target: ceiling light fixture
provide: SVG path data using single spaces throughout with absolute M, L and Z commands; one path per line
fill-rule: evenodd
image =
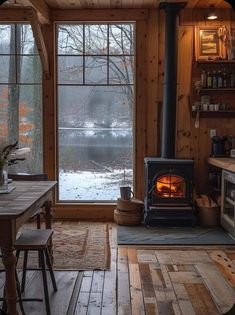
M 215 12 L 212 11 L 208 13 L 206 17 L 208 20 L 216 20 L 218 17 Z

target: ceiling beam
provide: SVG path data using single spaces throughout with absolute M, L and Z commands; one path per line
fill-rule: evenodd
M 44 0 L 29 0 L 30 5 L 31 5 L 36 12 L 37 12 L 39 20 L 42 24 L 49 24 L 50 22 L 50 12 L 49 8 L 45 2 Z
M 29 21 L 31 25 L 35 40 L 39 53 L 42 64 L 43 71 L 47 78 L 50 74 L 49 64 L 48 55 L 46 47 L 43 36 L 40 22 L 39 22 L 37 14 L 35 10 L 34 9 L 27 11 L 27 16 Z

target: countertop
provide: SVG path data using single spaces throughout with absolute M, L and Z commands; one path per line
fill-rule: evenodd
M 235 173 L 235 158 L 227 157 L 216 157 L 218 158 L 213 157 L 209 157 L 207 160 L 208 164 L 215 166 L 219 168 L 221 168 Z

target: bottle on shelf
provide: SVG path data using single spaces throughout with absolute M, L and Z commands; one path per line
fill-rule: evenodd
M 212 88 L 216 88 L 214 89 L 218 88 L 217 74 L 215 70 L 214 70 L 212 74 Z
M 207 75 L 205 69 L 203 69 L 201 74 L 201 78 L 202 88 L 206 88 L 207 86 Z
M 235 88 L 235 73 L 233 69 L 230 74 L 230 84 L 231 88 Z
M 223 88 L 227 88 L 228 87 L 227 74 L 226 70 L 224 67 L 223 74 Z
M 212 76 L 211 71 L 208 70 L 207 75 L 207 88 L 212 88 Z
M 218 77 L 217 82 L 218 88 L 223 88 L 223 79 L 222 72 L 220 69 L 218 72 Z

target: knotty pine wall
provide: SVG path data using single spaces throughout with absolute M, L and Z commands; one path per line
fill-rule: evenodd
M 231 10 L 218 10 L 217 13 L 219 18 L 215 21 L 209 21 L 205 20 L 205 14 L 203 10 L 183 10 L 180 15 L 178 61 L 178 82 L 177 93 L 178 97 L 177 104 L 177 136 L 176 153 L 178 158 L 191 158 L 195 160 L 195 180 L 197 191 L 201 193 L 207 191 L 208 187 L 207 183 L 208 179 L 208 167 L 206 160 L 210 154 L 211 148 L 210 129 L 216 129 L 218 136 L 227 135 L 235 135 L 235 118 L 216 118 L 210 117 L 204 118 L 200 118 L 199 123 L 199 128 L 195 128 L 195 118 L 191 114 L 191 107 L 192 103 L 195 99 L 195 92 L 192 87 L 193 83 L 199 79 L 200 71 L 203 67 L 196 69 L 195 62 L 193 65 L 194 55 L 194 30 L 195 26 L 209 26 L 213 25 L 220 26 L 224 25 L 235 28 L 235 13 Z M 211 92 L 211 96 L 216 93 L 215 97 L 220 94 L 220 99 L 224 98 L 225 103 L 233 104 L 235 110 L 235 96 L 234 92 L 225 92 L 221 97 L 221 92 Z M 164 60 L 164 56 L 160 55 L 159 60 Z M 160 13 L 161 18 L 162 20 L 162 13 Z M 159 34 L 161 32 L 159 27 Z
M 43 36 L 48 52 L 50 67 L 50 76 L 43 79 L 44 159 L 44 170 L 48 175 L 50 179 L 57 179 L 56 168 L 57 161 L 56 150 L 57 145 L 56 134 L 56 118 L 57 114 L 56 105 L 55 46 L 55 21 L 135 21 L 137 30 L 136 39 L 137 43 L 136 52 L 136 97 L 135 120 L 135 182 L 134 182 L 136 198 L 144 199 L 144 157 L 160 156 L 161 115 L 162 109 L 164 68 L 164 12 L 153 9 L 149 10 L 133 10 L 51 10 L 51 24 L 43 26 Z M 189 102 L 191 96 L 192 64 L 194 52 L 193 34 L 195 25 L 210 25 L 215 24 L 220 26 L 224 24 L 235 27 L 235 14 L 229 10 L 218 10 L 219 19 L 214 22 L 205 21 L 203 10 L 182 10 L 180 16 L 179 39 L 178 70 L 177 134 L 177 145 L 176 150 L 178 158 L 193 158 L 195 162 L 195 178 L 198 190 L 202 191 L 206 190 L 207 172 L 207 166 L 205 161 L 210 152 L 210 146 L 209 129 L 216 129 L 218 135 L 235 134 L 235 119 L 213 118 L 206 118 L 200 119 L 200 129 L 194 129 L 195 118 L 191 117 Z M 76 218 L 100 220 L 112 220 L 115 205 L 75 204 L 57 204 L 55 206 L 55 216 L 62 218 Z M 27 21 L 27 10 L 0 10 L 0 20 L 8 22 Z

